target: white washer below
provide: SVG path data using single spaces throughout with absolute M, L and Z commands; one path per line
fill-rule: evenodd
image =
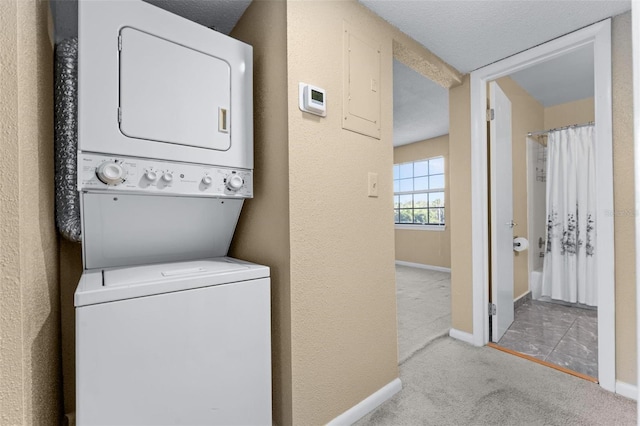
M 225 257 L 205 260 L 119 268 L 89 270 L 84 273 L 75 294 L 76 318 L 76 349 L 77 425 L 271 425 L 270 279 L 268 267 Z

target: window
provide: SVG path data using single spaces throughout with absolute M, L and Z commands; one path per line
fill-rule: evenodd
M 396 224 L 419 225 L 432 225 L 445 226 L 444 205 L 445 198 L 444 191 L 445 186 L 444 163 L 444 157 L 436 157 L 423 160 L 394 165 L 394 211 Z

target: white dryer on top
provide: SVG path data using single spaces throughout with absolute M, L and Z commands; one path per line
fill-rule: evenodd
M 79 151 L 104 154 L 175 161 L 247 169 L 253 169 L 253 128 L 252 47 L 205 27 L 183 19 L 176 19 L 175 15 L 140 1 L 106 1 L 87 0 L 79 2 L 79 56 L 78 73 L 79 91 L 78 108 L 79 120 L 78 133 Z

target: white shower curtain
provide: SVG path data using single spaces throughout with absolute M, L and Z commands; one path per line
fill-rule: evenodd
M 550 132 L 548 136 L 547 189 L 547 232 L 546 251 L 544 259 L 542 295 L 568 302 L 597 306 L 596 266 L 595 262 L 596 248 L 596 238 L 595 223 L 596 216 L 595 141 L 595 132 L 594 125 L 583 127 L 564 129 Z

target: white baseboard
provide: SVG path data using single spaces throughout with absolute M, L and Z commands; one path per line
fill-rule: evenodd
M 532 291 L 528 290 L 527 291 L 518 297 L 514 299 L 514 303 L 516 303 L 522 299 L 527 297 L 531 292 Z
M 451 272 L 451 269 L 449 268 L 437 266 L 422 264 L 396 260 L 395 263 L 397 265 L 412 267 L 417 268 L 437 271 L 444 272 Z
M 451 328 L 449 332 L 449 336 L 455 339 L 474 345 L 474 338 L 473 334 L 472 334 L 455 329 Z
M 331 426 L 336 426 L 351 425 L 384 403 L 402 389 L 401 379 L 397 378 L 392 381 L 359 403 L 332 420 L 326 425 Z
M 638 400 L 638 388 L 636 385 L 632 385 L 621 381 L 616 381 L 615 392 L 620 395 L 633 400 Z

